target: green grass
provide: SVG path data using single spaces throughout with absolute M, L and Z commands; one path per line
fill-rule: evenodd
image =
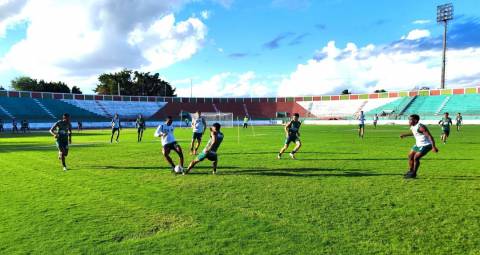
M 478 126 L 465 126 L 461 133 L 453 132 L 447 145 L 439 144 L 440 153 L 431 153 L 423 160 L 418 179 L 406 181 L 401 176 L 407 169 L 406 155 L 414 142 L 413 138 L 401 140 L 397 136 L 409 128 L 402 126 L 383 126 L 375 130 L 368 126 L 365 140 L 358 139 L 353 126 L 302 126 L 302 140 L 304 144 L 295 161 L 287 157 L 277 161 L 276 154 L 284 141 L 282 127 L 255 127 L 256 137 L 252 136 L 252 129 L 240 130 L 240 144 L 237 139 L 237 129 L 224 129 L 225 139 L 219 151 L 219 175 L 211 176 L 209 162 L 203 162 L 188 176 L 171 175 L 162 157 L 160 143 L 152 137 L 153 129 L 147 130 L 143 143 L 137 144 L 134 130 L 123 130 L 120 144 L 109 144 L 109 131 L 90 131 L 74 136 L 68 163 L 71 171 L 62 173 L 52 138 L 45 133 L 12 136 L 7 134 L 0 134 L 0 254 L 141 254 L 434 254 L 480 254 L 480 142 Z M 189 129 L 176 129 L 176 136 L 184 150 L 188 151 Z M 439 138 L 439 127 L 432 127 L 435 137 Z

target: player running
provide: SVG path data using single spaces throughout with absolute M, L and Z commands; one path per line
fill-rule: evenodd
M 140 114 L 136 120 L 137 136 L 137 142 L 141 142 L 143 137 L 143 133 L 146 128 L 146 124 L 145 120 L 141 114 Z
M 299 114 L 295 113 L 292 120 L 286 124 L 285 128 L 286 138 L 285 143 L 281 150 L 280 151 L 277 156 L 278 160 L 279 158 L 280 160 L 282 155 L 288 147 L 291 142 L 295 142 L 296 146 L 289 155 L 293 159 L 295 159 L 295 153 L 299 150 L 301 146 L 300 135 L 299 128 L 300 130 L 301 123 L 299 120 Z
M 363 139 L 364 138 L 365 126 L 365 116 L 363 111 L 361 111 L 359 117 L 358 116 L 359 126 L 358 133 L 359 137 Z
M 154 136 L 161 138 L 162 146 L 163 146 L 162 153 L 167 161 L 170 165 L 173 172 L 175 168 L 175 165 L 172 159 L 169 155 L 172 150 L 173 150 L 178 154 L 179 158 L 179 164 L 183 169 L 184 162 L 183 153 L 181 148 L 176 141 L 174 135 L 174 131 L 173 120 L 171 116 L 168 116 L 164 124 L 159 125 L 156 130 Z
M 216 172 L 218 161 L 217 151 L 224 138 L 224 134 L 220 131 L 221 125 L 218 123 L 214 123 L 210 129 L 210 139 L 207 144 L 203 151 L 198 156 L 198 157 L 191 162 L 188 167 L 184 174 L 188 174 L 191 169 L 198 163 L 206 159 L 212 161 L 213 172 L 211 173 L 216 174 Z
M 457 132 L 459 132 L 461 127 L 463 123 L 463 118 L 461 114 L 462 113 L 458 113 L 456 117 L 456 128 Z
M 111 122 L 112 130 L 111 136 L 111 140 L 110 143 L 114 142 L 113 141 L 114 134 L 117 133 L 116 140 L 117 144 L 119 142 L 119 138 L 121 126 L 121 122 L 120 121 L 119 116 L 116 112 Z
M 438 123 L 441 126 L 442 130 L 442 134 L 441 138 L 444 144 L 446 144 L 447 139 L 450 133 L 450 126 L 453 125 L 453 124 L 448 112 L 446 112 L 444 116 Z
M 64 113 L 62 119 L 58 121 L 50 128 L 50 133 L 54 136 L 56 140 L 56 144 L 59 151 L 59 160 L 61 160 L 63 168 L 63 171 L 67 171 L 67 168 L 65 160 L 68 155 L 69 149 L 69 144 L 71 144 L 72 128 L 70 121 L 70 116 L 68 113 Z
M 427 127 L 419 122 L 420 118 L 418 115 L 414 114 L 409 116 L 410 133 L 402 134 L 399 136 L 402 138 L 409 136 L 414 136 L 416 143 L 412 148 L 408 156 L 409 160 L 409 171 L 403 176 L 407 179 L 412 178 L 416 178 L 417 174 L 420 164 L 420 159 L 433 149 L 434 152 L 438 152 L 434 139 Z
M 192 122 L 191 126 L 193 130 L 193 134 L 191 143 L 190 148 L 190 155 L 197 155 L 197 152 L 199 147 L 201 143 L 202 137 L 205 132 L 207 124 L 206 125 L 206 120 L 201 116 L 201 112 L 197 110 L 196 114 L 196 118 L 192 120 Z M 195 141 L 197 142 L 195 146 Z
M 375 129 L 376 129 L 379 118 L 377 114 L 375 114 L 373 120 L 373 124 Z

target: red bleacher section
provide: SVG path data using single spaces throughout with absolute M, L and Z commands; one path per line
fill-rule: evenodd
M 237 117 L 241 118 L 246 115 L 248 115 L 254 119 L 265 119 L 276 118 L 276 112 L 286 112 L 290 114 L 298 113 L 302 116 L 307 116 L 307 111 L 297 103 L 293 102 L 232 102 L 222 103 L 218 102 L 212 103 L 184 103 L 176 102 L 174 103 L 170 102 L 152 117 L 156 119 L 162 119 L 168 116 L 178 117 L 182 111 L 187 112 L 194 112 L 198 110 L 202 112 L 216 112 L 216 111 L 233 113 L 235 119 Z

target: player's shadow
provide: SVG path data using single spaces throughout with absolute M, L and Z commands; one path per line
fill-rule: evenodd
M 56 145 L 52 143 L 53 144 L 46 144 L 24 143 L 20 144 L 16 143 L 11 143 L 13 144 L 4 144 L 0 145 L 0 153 L 18 152 L 25 151 L 56 151 L 57 149 Z M 100 144 L 73 144 L 72 147 L 96 147 L 100 146 Z
M 470 180 L 472 181 L 476 181 L 480 180 L 480 176 L 443 176 L 439 177 L 429 177 L 425 179 L 432 179 L 449 180 L 468 181 Z
M 398 176 L 402 174 L 397 174 L 379 173 L 373 172 L 363 169 L 352 169 L 328 168 L 317 168 L 305 167 L 303 168 L 277 168 L 273 169 L 261 168 L 249 169 L 234 171 L 229 171 L 221 172 L 222 175 L 242 175 L 265 176 L 288 177 L 360 177 L 383 176 Z
M 383 158 L 379 157 L 381 158 L 300 158 L 297 160 L 302 161 L 318 161 L 322 160 L 339 161 L 404 161 L 409 159 L 407 157 L 399 158 Z M 423 160 L 432 161 L 460 161 L 473 160 L 475 159 L 469 158 L 457 158 L 453 159 L 441 158 L 423 158 L 420 160 L 425 161 Z
M 258 152 L 240 152 L 236 151 L 238 152 L 222 152 L 221 155 L 240 155 L 238 154 L 247 155 L 277 155 L 278 153 L 278 151 Z M 351 155 L 358 154 L 360 153 L 350 152 L 333 152 L 317 151 L 313 151 L 303 152 L 302 150 L 301 154 L 318 154 L 327 155 L 331 154 L 346 155 Z
M 88 169 L 102 170 L 109 171 L 116 171 L 141 170 L 164 171 L 170 171 L 170 168 L 164 165 L 150 166 L 118 166 L 108 165 L 105 165 L 101 166 L 87 166 Z M 195 167 L 195 169 L 211 169 L 211 166 L 197 166 L 199 167 Z M 224 166 L 225 168 L 232 169 L 238 168 L 240 167 L 228 166 Z

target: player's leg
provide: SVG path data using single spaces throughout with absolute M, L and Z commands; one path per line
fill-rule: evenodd
M 169 154 L 170 154 L 171 149 L 167 146 L 164 146 L 163 150 L 162 151 L 163 155 L 166 160 L 170 165 L 172 169 L 173 170 L 175 166 L 175 165 L 172 159 Z
M 196 138 L 196 144 L 193 152 L 195 156 L 197 153 L 198 149 L 200 146 L 202 138 L 201 135 L 203 134 L 199 133 Z
M 427 155 L 421 152 L 417 152 L 416 154 L 415 152 L 414 159 L 414 164 L 413 171 L 415 178 L 417 173 L 417 172 L 420 166 L 420 160 L 423 156 Z
M 197 164 L 202 161 L 203 160 L 201 160 L 197 158 L 196 158 L 192 161 L 191 161 L 187 169 L 184 173 L 184 175 L 189 173 L 191 169 L 193 169 L 195 166 Z
M 287 138 L 285 142 L 284 146 L 283 146 L 278 154 L 277 158 L 280 159 L 282 154 L 288 149 L 290 142 L 291 142 L 289 138 Z
M 119 142 L 120 130 L 120 128 L 117 128 L 117 131 L 116 142 Z
M 296 154 L 302 145 L 300 140 L 299 139 L 295 142 L 296 144 L 296 146 L 295 147 L 290 154 L 291 158 L 294 159 L 295 159 L 295 152 Z
M 217 166 L 218 162 L 218 158 L 212 162 L 212 163 L 213 172 L 211 173 L 216 174 Z
M 115 128 L 112 128 L 111 136 L 111 140 L 110 143 L 114 142 L 113 141 L 113 137 L 115 133 Z
M 195 136 L 196 138 L 195 132 L 193 132 L 192 137 L 192 139 L 190 145 L 190 155 L 193 155 L 194 144 L 195 142 Z
M 181 145 L 176 144 L 174 148 L 179 157 L 179 162 L 180 166 L 182 166 L 183 168 L 184 163 L 184 159 L 182 150 L 180 146 Z
M 408 155 L 409 165 L 409 171 L 406 173 L 410 172 L 413 172 L 414 166 L 414 157 L 416 153 L 416 151 L 412 151 L 414 150 L 410 151 Z

